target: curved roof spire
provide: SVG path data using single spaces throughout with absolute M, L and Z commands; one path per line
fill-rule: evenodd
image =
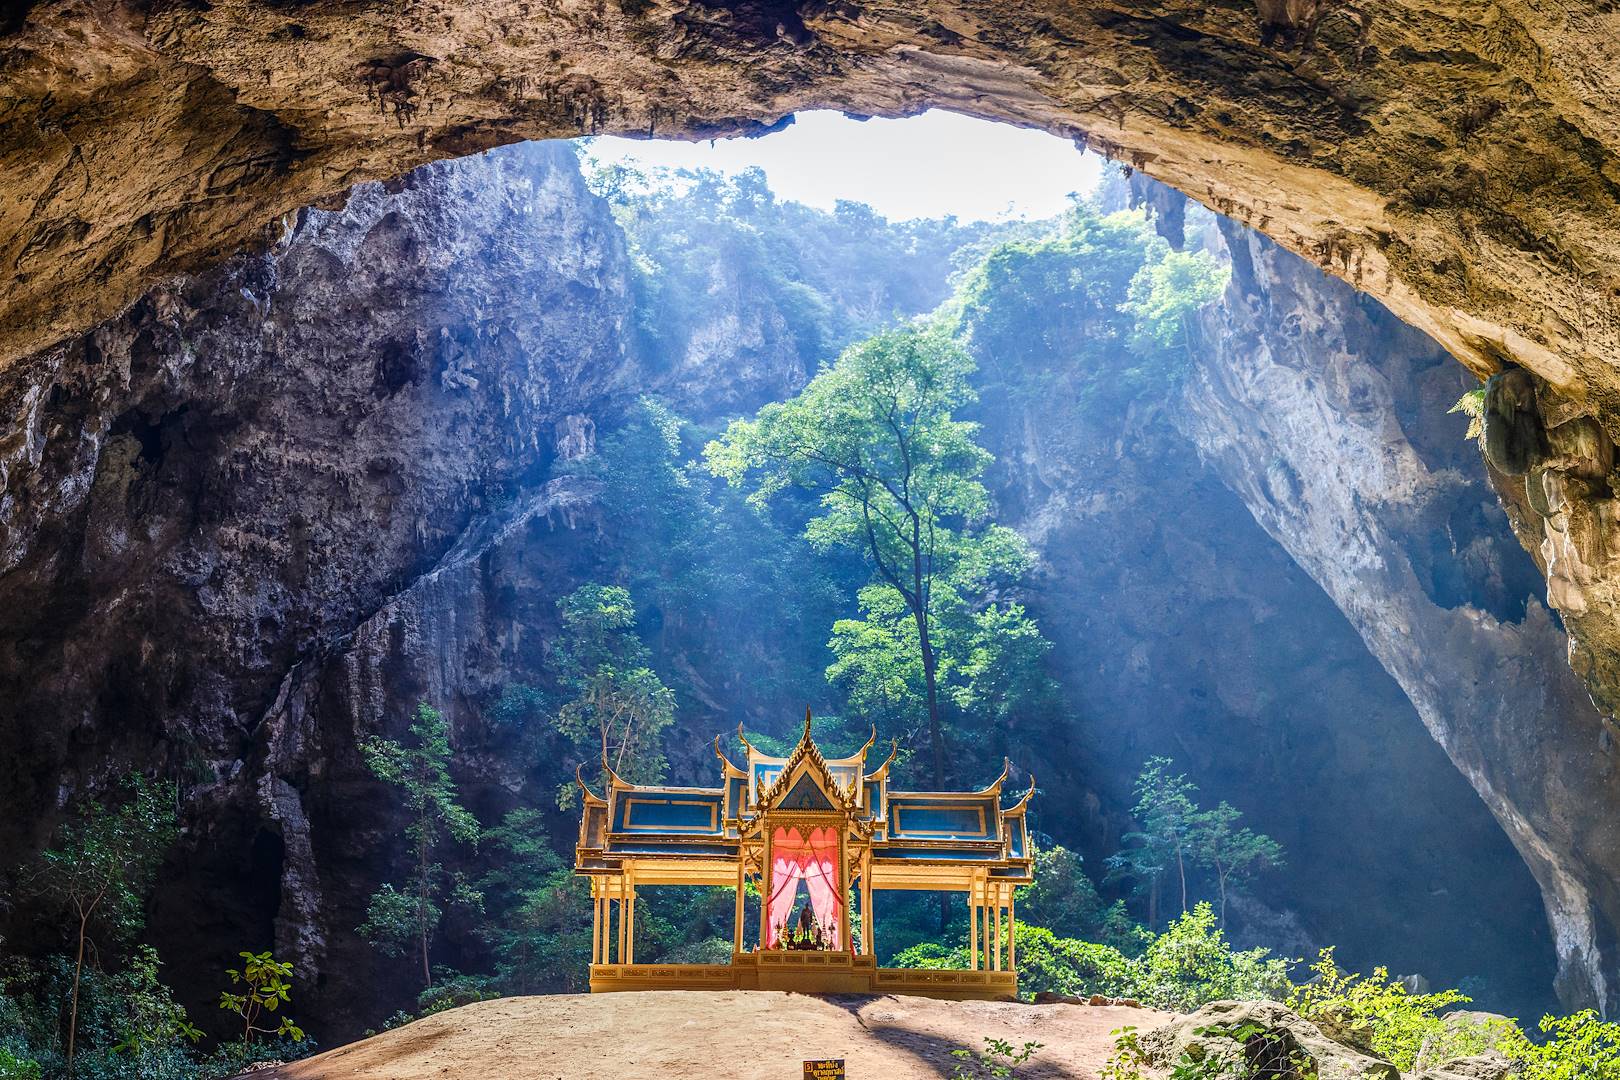
M 987 796 L 999 793 L 1002 786 L 1010 774 L 1010 759 L 1004 757 L 1004 766 L 1000 775 L 991 784 L 975 793 L 982 796 Z
M 733 764 L 725 754 L 721 747 L 721 737 L 717 734 L 714 741 L 714 751 L 716 755 L 726 768 L 737 773 L 742 773 L 743 771 Z
M 1006 808 L 1002 811 L 1004 815 L 1013 813 L 1023 810 L 1036 792 L 1036 780 L 1034 774 L 1030 772 L 1029 788 L 1012 806 Z
M 865 779 L 870 780 L 878 778 L 888 767 L 897 756 L 898 748 L 898 739 L 891 739 L 891 748 L 886 758 L 875 770 L 865 775 Z
M 575 773 L 576 781 L 589 800 L 592 799 L 599 801 L 605 801 L 602 797 L 595 794 L 584 779 L 582 773 L 582 763 L 576 765 Z

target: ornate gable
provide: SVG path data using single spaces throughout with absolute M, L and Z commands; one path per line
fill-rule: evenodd
M 760 808 L 855 811 L 859 801 L 859 784 L 846 787 L 840 783 L 811 738 L 811 713 L 807 708 L 804 726 L 799 742 L 784 763 L 774 783 L 759 799 Z M 860 774 L 857 769 L 854 774 L 858 779 Z

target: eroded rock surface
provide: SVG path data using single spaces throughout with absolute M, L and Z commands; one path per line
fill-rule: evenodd
M 719 327 L 653 376 L 631 347 L 628 263 L 607 207 L 587 194 L 564 147 L 527 147 L 419 171 L 397 183 L 359 188 L 339 210 L 301 213 L 268 251 L 165 286 L 93 333 L 0 372 L 0 405 L 28 419 L 0 445 L 0 639 L 1 851 L 24 851 L 40 844 L 66 799 L 134 766 L 181 776 L 193 815 L 150 918 L 176 986 L 208 987 L 234 949 L 267 942 L 319 976 L 298 994 L 329 1035 L 356 1032 L 410 998 L 354 934 L 369 890 L 391 874 L 386 838 L 400 826 L 395 809 L 354 750 L 361 737 L 392 725 L 422 696 L 444 702 L 453 720 L 462 788 L 483 821 L 498 820 L 524 782 L 510 747 L 482 714 L 494 690 L 539 666 L 559 596 L 588 575 L 597 538 L 589 485 L 550 480 L 554 460 L 589 453 L 597 430 L 633 392 L 667 383 L 686 408 L 722 410 L 791 390 L 809 366 L 781 346 L 774 316 L 728 278 L 707 314 Z M 1132 510 L 1156 514 L 1183 493 L 1230 516 L 1243 512 L 1228 495 L 1188 481 L 1191 450 L 1163 444 L 1155 453 L 1190 457 L 1173 490 L 1155 494 L 1149 462 L 1092 497 L 1133 501 L 1100 526 L 1125 551 Z M 1013 503 L 1130 453 L 1122 444 L 1070 461 L 1009 425 L 1006 452 L 1031 457 L 997 482 Z M 1561 644 L 1549 624 L 1500 639 L 1497 657 L 1525 696 L 1539 691 Z M 1173 521 L 1160 528 L 1167 567 L 1200 579 L 1178 595 L 1208 601 L 1235 586 L 1210 543 L 1179 545 Z M 1475 478 L 1462 497 L 1481 511 L 1447 519 L 1473 572 L 1502 578 L 1501 529 L 1480 518 L 1490 504 Z M 1554 832 L 1527 832 L 1581 853 L 1539 865 L 1541 885 L 1587 889 L 1606 871 L 1596 836 Z M 1369 748 L 1404 717 L 1393 685 L 1379 684 L 1378 730 L 1316 742 L 1318 768 L 1342 750 L 1366 776 Z M 1175 651 L 1140 579 L 1122 603 L 1152 613 L 1128 629 L 1144 643 L 1117 692 Z M 1567 956 L 1598 948 L 1593 964 L 1571 963 L 1567 983 L 1579 997 L 1606 975 L 1603 919 L 1594 916 L 1559 938 Z M 1236 678 L 1201 675 L 1261 737 L 1287 740 L 1299 732 L 1266 702 L 1242 699 Z M 1527 817 L 1565 813 L 1557 776 L 1511 789 Z M 1258 332 L 1287 334 L 1289 303 L 1318 312 L 1318 297 L 1297 283 Z M 1424 342 L 1421 384 L 1458 388 L 1460 371 Z M 1341 631 L 1311 671 L 1366 670 Z M 1474 646 L 1458 636 L 1416 661 L 1418 683 L 1445 665 Z M 1305 583 L 1298 573 L 1280 591 L 1249 590 L 1250 613 L 1294 602 Z M 1430 767 L 1413 756 L 1376 789 L 1418 786 Z M 1347 355 L 1333 354 L 1346 381 L 1378 383 Z M 1323 403 L 1326 432 L 1357 399 Z M 1482 604 L 1511 607 L 1514 590 L 1503 580 Z M 1331 454 L 1303 462 L 1337 485 Z M 1218 737 L 1170 734 L 1210 755 Z M 355 987 L 398 992 L 385 1010 Z M 1056 529 L 1075 501 L 1030 525 Z M 1461 838 L 1482 836 L 1479 815 L 1457 826 Z M 1367 529 L 1389 508 L 1363 501 Z M 1495 892 L 1533 902 L 1520 881 Z M 1253 573 L 1287 569 L 1275 551 Z M 1211 359 L 1241 373 L 1244 354 Z M 1448 453 L 1473 452 L 1447 429 Z M 1437 797 L 1426 821 L 1458 805 Z M 1457 554 L 1436 552 L 1430 575 Z
M 1566 1002 L 1613 1009 L 1620 986 L 1620 899 L 1613 859 L 1620 846 L 1620 816 L 1606 809 L 1620 801 L 1620 777 L 1612 733 L 1564 662 L 1565 636 L 1547 610 L 1514 586 L 1500 536 L 1477 526 L 1496 510 L 1479 479 L 1475 450 L 1443 416 L 1461 388 L 1442 351 L 1348 289 L 1328 281 L 1297 257 L 1227 224 L 1235 271 L 1226 297 L 1203 318 L 1204 357 L 1186 393 L 1179 423 L 1258 521 L 1330 595 L 1418 710 L 1426 726 L 1498 818 L 1540 883 L 1560 955 L 1560 991 Z
M 205 942 L 205 948 L 165 949 L 176 986 L 211 987 L 223 960 L 279 920 L 290 951 L 310 957 L 333 926 L 346 935 L 355 924 L 321 918 L 323 875 L 381 876 L 374 853 L 350 838 L 395 824 L 354 811 L 355 832 L 321 839 L 317 825 L 363 773 L 351 727 L 300 727 L 292 677 L 391 603 L 527 504 L 556 452 L 590 437 L 581 413 L 626 391 L 629 294 L 622 238 L 604 204 L 586 193 L 568 147 L 552 144 L 428 168 L 392 185 L 357 188 L 341 210 L 302 213 L 270 251 L 158 290 L 96 332 L 7 370 L 0 397 L 23 421 L 0 447 L 0 733 L 5 867 L 43 842 L 66 800 L 132 768 L 180 778 L 190 808 L 187 839 L 158 896 L 151 923 L 161 941 Z

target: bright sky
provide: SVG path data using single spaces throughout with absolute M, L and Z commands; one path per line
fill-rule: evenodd
M 757 165 L 766 172 L 771 189 L 781 198 L 830 209 L 837 198 L 863 201 L 891 220 L 952 215 L 964 221 L 1015 217 L 1046 218 L 1064 210 L 1069 192 L 1089 193 L 1100 180 L 1102 159 L 1076 149 L 1071 142 L 1043 133 L 936 110 L 912 118 L 857 121 L 833 111 L 804 112 L 785 130 L 757 139 L 740 138 L 701 143 L 602 137 L 593 141 L 589 153 L 605 162 L 635 161 L 644 166 L 705 167 L 732 174 Z

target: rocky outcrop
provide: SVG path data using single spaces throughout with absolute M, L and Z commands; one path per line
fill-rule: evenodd
M 1235 271 L 1225 299 L 1204 316 L 1202 358 L 1183 400 L 1179 424 L 1259 523 L 1330 596 L 1416 708 L 1424 724 L 1491 809 L 1539 882 L 1560 957 L 1559 991 L 1567 1004 L 1614 1008 L 1620 988 L 1619 816 L 1608 810 L 1620 797 L 1613 734 L 1564 662 L 1565 640 L 1555 618 L 1521 591 L 1501 531 L 1480 528 L 1497 513 L 1479 480 L 1482 466 L 1447 408 L 1465 388 L 1439 347 L 1275 245 L 1227 224 Z
M 1095 878 L 1129 829 L 1130 785 L 1148 757 L 1168 756 L 1199 785 L 1206 805 L 1227 799 L 1287 850 L 1287 869 L 1265 877 L 1230 909 L 1229 932 L 1237 941 L 1307 958 L 1329 943 L 1357 971 L 1379 964 L 1425 973 L 1439 985 L 1466 984 L 1493 1007 L 1533 1016 L 1551 1005 L 1554 947 L 1534 881 L 1481 801 L 1430 736 L 1412 703 L 1322 587 L 1263 528 L 1177 425 L 1187 409 L 1167 372 L 1131 397 L 1134 358 L 1117 345 L 1118 326 L 1079 292 L 1016 307 L 1026 290 L 1013 285 L 990 298 L 996 317 L 971 328 L 969 343 L 980 366 L 982 439 L 996 457 L 988 477 L 1000 520 L 1026 535 L 1041 557 L 1024 601 L 1050 641 L 1070 720 L 1036 767 L 1044 791 L 1081 793 L 1045 801 L 1040 825 L 1083 852 Z M 1451 518 L 1412 526 L 1437 547 L 1426 566 L 1432 575 L 1494 579 L 1497 603 L 1522 607 L 1541 588 L 1535 567 L 1516 542 L 1447 400 L 1432 417 L 1434 443 L 1459 463 L 1452 476 L 1458 508 Z M 1267 264 L 1251 271 L 1279 291 L 1272 334 L 1288 335 L 1282 321 L 1354 316 L 1357 349 L 1342 359 L 1348 378 L 1377 380 L 1381 364 L 1406 364 L 1436 399 L 1459 394 L 1469 378 L 1430 343 L 1386 315 L 1363 315 L 1352 293 L 1295 260 L 1301 277 L 1286 297 Z M 1524 654 L 1512 662 L 1526 683 L 1574 683 L 1565 665 Z M 1468 655 L 1425 653 L 1416 663 L 1481 673 Z M 1199 361 L 1219 368 L 1259 346 L 1247 338 Z M 1060 262 L 1026 280 L 1049 281 L 1069 269 Z M 1392 493 L 1378 515 L 1398 514 L 1401 493 Z M 1319 314 L 1325 293 L 1349 306 Z
M 1167 1069 L 1185 1060 L 1203 1065 L 1213 1075 L 1276 1075 L 1286 1077 L 1316 1076 L 1323 1080 L 1402 1080 L 1396 1066 L 1328 1038 L 1318 1026 L 1273 1001 L 1218 1001 L 1203 1006 L 1190 1015 L 1178 1017 L 1142 1037 L 1142 1044 L 1153 1064 Z
M 323 916 L 332 876 L 374 882 L 388 869 L 353 839 L 396 827 L 374 791 L 338 805 L 365 781 L 348 712 L 303 713 L 302 679 L 405 592 L 429 589 L 500 523 L 564 505 L 537 490 L 557 452 L 589 444 L 590 412 L 622 399 L 636 379 L 624 343 L 630 300 L 622 237 L 604 204 L 586 192 L 568 146 L 535 146 L 422 170 L 394 184 L 359 187 L 339 210 L 302 212 L 270 251 L 167 286 L 89 336 L 6 370 L 0 398 L 25 421 L 0 446 L 5 489 L 0 508 L 0 840 L 8 864 L 41 844 L 67 798 L 130 768 L 182 778 L 189 834 L 156 900 L 150 924 L 167 959 L 176 986 L 206 989 L 235 949 L 271 939 L 303 959 L 318 956 L 333 922 Z M 320 830 L 334 813 L 352 816 L 354 830 Z

